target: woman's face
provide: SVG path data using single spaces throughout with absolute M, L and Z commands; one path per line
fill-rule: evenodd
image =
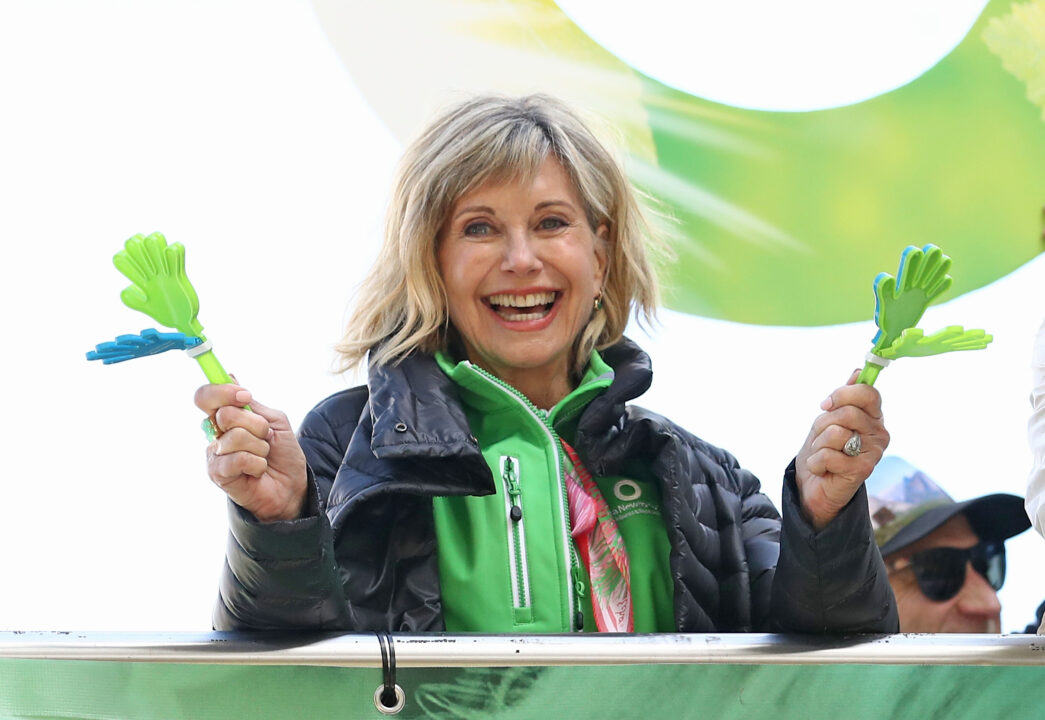
M 436 260 L 447 291 L 450 320 L 461 335 L 469 359 L 535 399 L 527 388 L 568 385 L 571 347 L 591 316 L 594 299 L 600 294 L 606 269 L 606 226 L 591 231 L 578 193 L 560 162 L 548 157 L 532 182 L 489 183 L 459 198 L 452 207 L 440 233 Z

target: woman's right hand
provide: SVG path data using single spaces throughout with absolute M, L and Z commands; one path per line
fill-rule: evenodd
M 207 467 L 210 478 L 238 505 L 254 515 L 261 522 L 298 519 L 303 512 L 307 496 L 307 474 L 305 457 L 285 414 L 262 405 L 243 387 L 233 384 L 210 384 L 198 388 L 193 402 L 215 423 L 218 436 L 207 448 Z M 253 412 L 244 408 L 248 403 Z

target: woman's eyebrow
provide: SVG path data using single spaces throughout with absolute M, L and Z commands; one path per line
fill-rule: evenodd
M 561 200 L 556 199 L 552 200 L 544 201 L 537 204 L 534 209 L 536 210 L 540 210 L 550 206 L 561 205 L 571 209 L 573 209 L 573 204 L 566 200 Z
M 485 213 L 496 216 L 496 212 L 489 206 L 469 206 L 462 208 L 454 215 L 454 219 L 456 219 L 462 215 L 471 212 L 476 212 Z

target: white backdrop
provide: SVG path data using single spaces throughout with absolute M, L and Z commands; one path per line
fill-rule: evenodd
M 9 0 L 0 6 L 0 231 L 8 251 L 0 266 L 6 388 L 0 431 L 4 453 L 0 531 L 0 630 L 207 630 L 225 543 L 225 502 L 204 474 L 203 439 L 191 394 L 204 379 L 196 364 L 176 352 L 104 368 L 83 358 L 96 343 L 155 325 L 118 301 L 126 282 L 110 261 L 129 235 L 159 230 L 187 247 L 187 269 L 201 299 L 200 318 L 224 365 L 264 403 L 284 409 L 296 423 L 317 400 L 358 380 L 332 375 L 333 353 L 354 287 L 374 256 L 394 162 L 401 149 L 360 96 L 305 1 L 79 2 Z M 994 491 L 1022 493 L 1030 458 L 1025 439 L 1031 343 L 1044 309 L 1045 264 L 1039 259 L 991 286 L 932 309 L 921 324 L 928 331 L 951 323 L 986 328 L 997 338 L 988 351 L 898 362 L 878 379 L 895 452 L 916 464 L 959 499 Z M 767 493 L 777 501 L 781 472 L 800 445 L 823 397 L 861 363 L 875 330 L 872 323 L 811 329 L 742 326 L 666 312 L 651 336 L 632 332 L 653 357 L 656 381 L 641 402 L 730 450 L 762 478 Z M 1045 595 L 1042 539 L 1030 532 L 1010 542 L 1010 577 L 1001 593 L 1005 631 L 1021 630 Z M 873 309 L 870 281 L 881 268 L 868 268 L 868 317 Z

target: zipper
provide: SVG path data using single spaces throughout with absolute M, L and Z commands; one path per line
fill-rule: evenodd
M 466 366 L 474 370 L 478 376 L 500 388 L 517 400 L 540 425 L 548 436 L 554 456 L 559 488 L 560 524 L 563 545 L 566 549 L 569 575 L 566 579 L 567 606 L 570 611 L 568 620 L 571 631 L 580 630 L 583 623 L 583 614 L 579 604 L 577 588 L 583 589 L 584 584 L 577 579 L 584 575 L 568 524 L 568 503 L 558 435 L 548 420 L 546 413 L 535 406 L 532 402 L 513 387 L 479 367 L 467 361 L 463 361 Z
M 519 464 L 519 459 L 511 456 L 500 456 L 500 469 L 505 491 L 505 504 L 508 545 L 511 556 L 510 567 L 513 595 L 513 607 L 517 609 L 531 607 L 530 586 L 522 510 Z

